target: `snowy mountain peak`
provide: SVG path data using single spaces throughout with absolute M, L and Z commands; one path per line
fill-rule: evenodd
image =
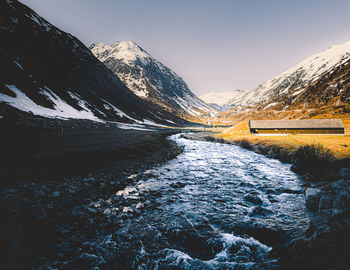
M 303 78 L 305 80 L 315 80 L 324 72 L 328 70 L 344 63 L 350 59 L 350 41 L 347 42 L 339 45 L 335 45 L 330 47 L 319 53 L 307 58 L 295 66 L 278 76 L 279 77 L 291 74 L 299 70 L 305 70 Z
M 102 62 L 115 73 L 132 92 L 138 96 L 162 107 L 169 111 L 182 116 L 188 114 L 195 116 L 199 116 L 203 113 L 207 115 L 214 111 L 214 110 L 202 101 L 191 92 L 187 85 L 180 76 L 154 58 L 136 43 L 132 41 L 119 41 L 111 45 L 105 45 L 102 43 L 93 44 L 90 48 L 93 54 Z
M 94 44 L 90 46 L 91 51 L 103 62 L 109 58 L 119 59 L 130 63 L 139 60 L 143 62 L 147 62 L 147 61 L 151 56 L 144 50 L 133 41 L 118 41 L 111 45 L 107 45 L 100 43 Z
M 323 76 L 326 74 L 330 74 L 336 70 L 336 68 L 343 65 L 350 60 L 350 41 L 330 47 L 321 52 L 307 58 L 298 64 L 284 72 L 258 86 L 256 89 L 235 100 L 235 103 L 244 106 L 252 106 L 264 103 L 272 103 L 277 104 L 281 102 L 276 99 L 282 100 L 282 96 L 297 96 L 303 93 L 307 86 L 314 82 L 318 81 Z M 298 101 L 298 98 L 293 98 L 292 103 Z
M 239 97 L 248 92 L 245 90 L 238 89 L 236 90 L 224 92 L 210 92 L 199 96 L 202 100 L 209 104 L 216 104 L 220 106 L 227 105 L 225 104 L 230 104 L 230 101 L 235 98 Z

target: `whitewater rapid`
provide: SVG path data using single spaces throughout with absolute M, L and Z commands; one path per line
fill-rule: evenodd
M 301 236 L 308 227 L 309 221 L 305 207 L 305 200 L 300 188 L 301 180 L 297 175 L 289 170 L 291 166 L 230 144 L 187 140 L 177 134 L 169 138 L 185 149 L 178 157 L 139 175 L 132 175 L 136 183 L 115 194 L 127 203 L 117 209 L 123 214 L 121 223 L 111 238 L 116 248 L 110 251 L 110 256 L 114 253 L 125 254 L 118 258 L 126 263 L 123 267 L 130 267 L 138 269 L 246 269 L 257 267 L 273 268 L 278 266 L 278 258 L 271 258 L 268 253 L 286 235 L 296 237 Z M 103 211 L 109 213 L 115 212 L 115 206 L 111 205 Z

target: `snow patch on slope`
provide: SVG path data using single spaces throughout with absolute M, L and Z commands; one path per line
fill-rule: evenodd
M 20 110 L 33 113 L 34 115 L 38 115 L 50 118 L 59 118 L 66 119 L 70 118 L 79 119 L 86 119 L 95 121 L 102 122 L 102 120 L 98 118 L 86 107 L 85 107 L 80 111 L 74 108 L 68 104 L 59 97 L 48 88 L 43 89 L 40 93 L 46 96 L 54 105 L 54 109 L 44 107 L 39 105 L 34 102 L 26 95 L 19 89 L 14 85 L 5 85 L 8 89 L 12 91 L 17 97 L 11 97 L 4 94 L 0 93 L 0 102 L 4 102 Z
M 118 122 L 112 122 L 116 124 L 117 124 L 118 128 L 123 129 L 133 130 L 148 131 L 154 131 L 156 130 L 149 129 L 142 125 L 134 124 L 130 124 Z
M 68 104 L 47 87 L 44 87 L 39 93 L 45 96 L 47 100 L 52 102 L 54 109 L 39 105 L 32 100 L 22 91 L 14 85 L 9 85 L 5 84 L 6 87 L 13 92 L 17 96 L 13 97 L 0 93 L 0 102 L 4 102 L 11 106 L 23 111 L 48 118 L 71 119 L 85 119 L 103 123 L 104 121 L 95 116 L 89 107 L 92 107 L 89 103 L 83 100 L 77 94 L 67 91 L 71 98 L 77 101 L 77 105 L 83 110 L 78 110 Z M 129 129 L 149 131 L 154 131 L 150 129 L 146 126 L 168 128 L 169 126 L 162 125 L 148 119 L 138 120 L 131 117 L 107 101 L 102 99 L 104 108 L 107 110 L 113 110 L 119 117 L 130 119 L 133 123 L 129 124 L 119 122 L 115 122 L 120 129 Z M 175 123 L 170 120 L 164 120 L 168 122 Z
M 34 13 L 29 13 L 27 14 L 23 14 L 27 17 L 40 26 L 44 27 L 48 33 L 52 28 L 52 25 L 36 14 Z
M 117 115 L 123 118 L 124 117 L 135 122 L 137 122 L 139 121 L 131 117 L 125 113 L 121 110 L 114 106 L 114 105 L 103 99 L 101 99 L 101 100 L 106 103 L 104 105 L 105 109 L 109 110 L 113 110 Z

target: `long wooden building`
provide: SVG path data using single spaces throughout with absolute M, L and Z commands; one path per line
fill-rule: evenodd
M 309 120 L 250 120 L 249 123 L 250 132 L 253 134 L 344 134 L 344 127 L 343 123 L 341 119 L 311 119 Z

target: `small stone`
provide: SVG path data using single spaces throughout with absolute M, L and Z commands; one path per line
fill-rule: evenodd
M 103 213 L 107 215 L 109 215 L 111 212 L 111 210 L 109 209 L 105 209 Z
M 135 211 L 133 213 L 134 216 L 138 216 L 142 213 L 141 212 L 139 209 L 135 209 Z
M 132 179 L 138 176 L 137 174 L 135 174 L 128 176 L 128 179 Z
M 123 221 L 124 220 L 128 219 L 128 216 L 124 213 L 120 215 L 120 217 Z
M 176 188 L 182 188 L 186 186 L 186 184 L 181 182 L 178 182 L 170 184 L 171 187 Z
M 283 193 L 294 194 L 303 194 L 304 190 L 300 189 L 285 189 L 281 192 Z
M 97 213 L 97 210 L 89 207 L 84 207 L 87 211 L 94 214 Z
M 139 203 L 136 204 L 135 208 L 138 209 L 142 208 L 145 206 L 143 204 L 139 202 Z
M 55 191 L 55 193 L 54 191 L 52 196 L 56 198 L 59 197 L 60 197 L 60 192 L 59 191 Z
M 152 205 L 150 204 L 152 204 L 150 200 L 146 200 L 143 204 L 145 207 L 150 206 Z
M 124 213 L 133 213 L 133 209 L 130 207 L 124 207 L 123 210 Z

